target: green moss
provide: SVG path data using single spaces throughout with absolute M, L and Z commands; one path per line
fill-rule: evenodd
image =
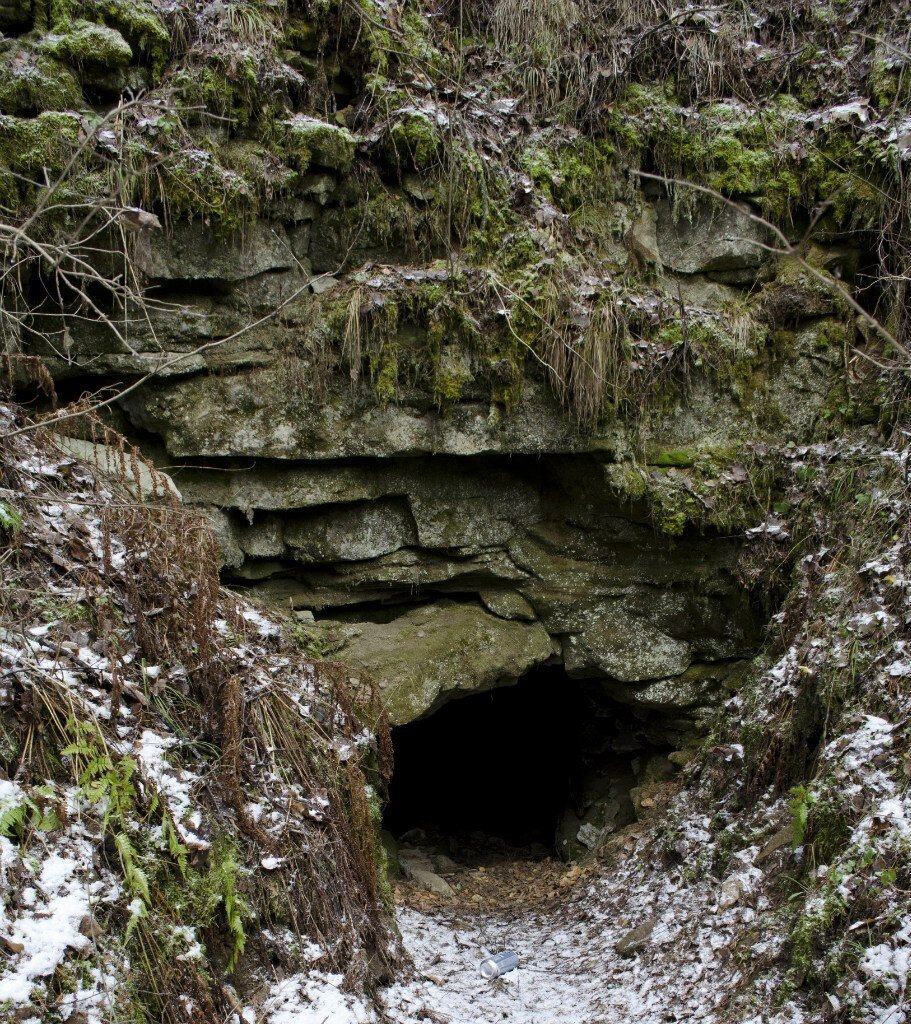
M 842 878 L 835 876 L 835 885 L 826 884 L 820 894 L 809 894 L 804 912 L 798 919 L 791 933 L 790 967 L 787 979 L 789 985 L 795 987 L 805 984 L 808 977 L 815 974 L 815 957 L 828 942 L 828 937 L 847 910 L 846 896 L 838 889 Z
M 684 321 L 679 319 L 666 323 L 656 332 L 655 341 L 669 350 L 679 349 L 685 356 L 689 369 L 698 370 L 720 387 L 724 388 L 742 404 L 752 403 L 761 389 L 761 371 L 766 361 L 767 328 L 756 319 L 751 307 L 734 307 L 722 311 L 716 316 L 693 314 Z
M 327 638 L 324 632 L 316 628 L 309 628 L 301 622 L 294 621 L 284 624 L 283 634 L 288 640 L 300 646 L 311 659 L 321 660 L 326 655 Z
M 389 30 L 376 18 L 376 9 L 371 0 L 356 0 L 352 4 L 339 5 L 336 0 L 315 0 L 311 8 L 319 30 L 336 39 L 340 36 L 348 38 L 351 42 L 352 56 L 356 58 L 363 68 L 365 89 L 368 93 L 378 96 L 384 96 L 389 82 L 387 76 L 390 66 L 390 53 L 398 49 Z
M 171 216 L 189 218 L 200 217 L 213 223 L 224 235 L 237 230 L 257 211 L 258 199 L 254 184 L 238 171 L 223 164 L 215 146 L 209 149 L 197 148 L 176 151 L 167 161 L 162 161 L 156 181 L 158 192 L 156 197 L 170 212 Z
M 579 211 L 584 207 L 611 202 L 614 195 L 614 178 L 611 160 L 615 149 L 605 140 L 593 141 L 580 136 L 569 141 L 561 140 L 550 146 L 546 140 L 529 146 L 519 155 L 519 166 L 548 198 L 570 213 Z
M 624 462 L 606 465 L 604 470 L 606 479 L 609 485 L 622 499 L 632 502 L 639 502 L 645 497 L 648 487 L 645 474 L 635 463 Z
M 78 66 L 95 65 L 107 68 L 125 67 L 133 58 L 132 49 L 118 30 L 105 26 L 82 20 L 77 20 L 62 34 L 55 33 L 44 37 L 40 45 L 42 50 L 54 57 L 68 61 Z
M 371 824 L 374 832 L 376 875 L 379 887 L 379 898 L 387 909 L 392 912 L 393 906 L 393 892 L 389 877 L 394 873 L 394 866 L 391 862 L 382 831 L 383 806 L 375 786 L 367 785 L 366 790 Z
M 298 17 L 289 17 L 284 23 L 284 41 L 291 48 L 302 53 L 312 54 L 317 53 L 320 47 L 320 33 L 313 21 Z
M 268 120 L 273 110 L 262 94 L 259 65 L 251 52 L 243 52 L 233 60 L 225 61 L 222 55 L 212 54 L 205 65 L 194 63 L 177 69 L 171 80 L 174 90 L 180 97 L 183 109 L 181 120 L 195 132 L 203 129 L 206 121 L 203 111 L 231 119 L 235 131 L 247 131 L 257 118 Z M 273 134 L 281 144 L 280 132 L 273 130 Z
M 694 496 L 675 483 L 656 482 L 649 487 L 647 496 L 652 522 L 658 532 L 669 537 L 677 537 L 683 534 L 688 524 L 701 521 L 701 506 Z
M 18 205 L 18 190 L 15 177 L 8 168 L 0 164 L 0 210 L 12 211 L 16 209 Z
M 51 56 L 20 45 L 14 45 L 0 52 L 0 114 L 31 115 L 46 111 L 64 109 L 77 109 L 83 105 L 81 90 L 74 76 L 70 70 Z
M 606 130 L 619 149 L 635 159 L 649 147 L 651 138 L 655 133 L 654 124 L 659 124 L 664 132 L 669 132 L 674 121 L 681 122 L 682 116 L 673 94 L 667 87 L 649 86 L 631 82 L 618 102 L 610 107 L 606 113 Z
M 14 171 L 25 176 L 35 175 L 46 168 L 50 175 L 59 175 L 83 137 L 83 123 L 80 115 L 64 112 L 44 112 L 35 118 L 25 119 L 0 115 L 0 161 Z
M 787 222 L 797 207 L 808 208 L 823 200 L 832 200 L 835 222 L 849 226 L 875 222 L 882 200 L 882 186 L 890 160 L 888 145 L 868 133 L 859 139 L 849 120 L 821 123 L 816 129 L 808 125 L 804 110 L 795 96 L 781 95 L 760 108 L 732 102 L 716 102 L 695 110 L 681 105 L 667 88 L 633 84 L 607 114 L 607 132 L 619 147 L 638 163 L 650 152 L 659 173 L 709 186 L 729 196 L 748 198 L 760 204 L 767 216 Z
M 464 245 L 467 258 L 481 264 L 488 262 L 490 257 L 504 246 L 504 236 L 518 228 L 520 222 L 511 209 L 511 187 L 507 168 L 484 160 L 468 135 L 446 148 L 446 166 L 443 172 L 438 204 L 441 223 L 444 216 L 448 218 L 448 226 L 454 240 Z
M 298 115 L 282 124 L 286 133 L 286 153 L 300 170 L 305 170 L 311 163 L 321 167 L 344 171 L 350 169 L 355 153 L 355 139 L 347 129 L 315 118 Z
M 695 168 L 703 165 L 708 172 L 708 185 L 725 194 L 763 198 L 767 211 L 782 216 L 801 195 L 800 180 L 794 168 L 788 166 L 780 151 L 780 145 L 805 123 L 800 116 L 800 105 L 791 97 L 783 94 L 760 111 L 731 104 L 715 104 L 700 111 L 699 121 L 701 128 L 694 146 L 686 150 L 685 161 Z
M 485 360 L 491 391 L 491 402 L 509 412 L 518 406 L 524 392 L 525 378 L 522 366 L 521 357 L 511 345 L 507 344 L 489 352 Z
M 496 262 L 506 271 L 515 271 L 524 269 L 541 259 L 541 253 L 535 241 L 527 231 L 519 231 L 504 237 L 502 246 L 496 255 Z
M 461 396 L 466 383 L 472 379 L 470 375 L 457 372 L 447 372 L 440 367 L 435 375 L 434 386 L 434 394 L 442 404 L 449 404 L 458 401 Z
M 405 4 L 401 19 L 404 49 L 435 74 L 444 76 L 457 74 L 457 69 L 452 60 L 447 58 L 435 44 L 433 36 L 423 5 L 413 4 Z
M 400 116 L 390 127 L 388 133 L 388 147 L 391 155 L 399 166 L 422 170 L 427 170 L 437 160 L 441 144 L 441 138 L 437 128 L 427 115 L 416 111 L 412 111 Z
M 381 404 L 386 404 L 394 400 L 397 394 L 398 370 L 398 360 L 396 354 L 392 351 L 386 351 L 382 356 L 371 363 L 371 374 L 374 384 L 374 391 Z
M 647 456 L 647 461 L 649 465 L 666 468 L 671 467 L 691 467 L 696 460 L 696 453 L 690 450 L 651 450 Z
M 877 107 L 885 112 L 898 99 L 900 85 L 902 78 L 899 67 L 882 56 L 874 60 L 870 78 L 871 93 Z
M 94 22 L 117 30 L 125 39 L 134 54 L 142 54 L 154 77 L 158 78 L 163 73 L 170 54 L 170 36 L 151 0 L 50 0 L 46 25 L 56 33 L 65 35 L 80 21 Z

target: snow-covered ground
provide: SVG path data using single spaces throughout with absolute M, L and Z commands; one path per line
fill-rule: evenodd
M 383 1017 L 359 1001 L 328 992 L 339 979 L 322 977 L 323 989 L 311 977 L 306 991 L 296 984 L 295 997 L 276 1004 L 267 1024 L 361 1024 L 384 1021 L 406 1024 L 426 1020 L 442 1024 L 648 1024 L 671 1021 L 751 1020 L 751 1014 L 729 1015 L 727 1004 L 745 978 L 735 961 L 735 951 L 749 959 L 750 941 L 745 934 L 769 902 L 761 890 L 763 871 L 751 863 L 760 855 L 758 846 L 733 857 L 734 870 L 723 880 L 694 876 L 682 865 L 668 869 L 642 854 L 652 839 L 643 831 L 634 845 L 628 842 L 614 866 L 604 865 L 589 878 L 567 888 L 564 897 L 521 908 L 489 906 L 472 912 L 464 901 L 440 901 L 434 906 L 399 906 L 398 924 L 415 964 L 415 976 L 380 992 Z M 484 957 L 508 948 L 518 952 L 520 968 L 493 982 L 482 979 L 478 969 Z M 772 1017 L 755 1017 L 753 1024 L 774 1020 L 780 1024 L 803 1019 L 794 1007 Z M 687 840 L 699 844 L 698 820 Z
M 392 1020 L 404 1023 L 422 1019 L 428 1009 L 454 1024 L 492 1024 L 503 1020 L 519 1024 L 547 1024 L 643 1022 L 695 1019 L 713 1021 L 714 986 L 707 983 L 720 967 L 720 954 L 733 933 L 731 929 L 719 930 L 716 943 L 699 944 L 699 934 L 685 934 L 677 922 L 672 885 L 653 903 L 643 898 L 641 924 L 656 916 L 660 918 L 650 939 L 654 952 L 623 957 L 613 948 L 634 923 L 627 917 L 614 917 L 610 900 L 597 901 L 598 890 L 606 896 L 606 880 L 568 904 L 539 913 L 482 915 L 468 920 L 404 909 L 398 919 L 419 971 L 418 980 L 386 990 L 382 998 Z M 482 979 L 477 968 L 486 955 L 513 948 L 520 956 L 520 968 L 493 983 Z M 682 956 L 665 956 L 666 948 L 677 943 L 684 948 Z

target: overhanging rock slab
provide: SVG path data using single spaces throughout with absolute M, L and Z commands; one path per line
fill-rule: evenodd
M 371 674 L 379 681 L 392 725 L 398 725 L 421 718 L 455 696 L 515 682 L 530 669 L 545 662 L 557 653 L 550 637 L 542 625 L 494 617 L 477 605 L 442 601 L 410 611 L 388 624 L 362 623 L 346 628 L 347 642 L 339 655 L 345 662 Z

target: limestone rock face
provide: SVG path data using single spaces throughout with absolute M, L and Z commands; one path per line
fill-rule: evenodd
M 277 605 L 315 614 L 314 630 L 326 635 L 336 656 L 378 677 L 394 723 L 421 717 L 454 695 L 513 682 L 534 666 L 554 658 L 574 677 L 601 679 L 606 696 L 665 719 L 666 741 L 685 743 L 696 722 L 724 696 L 728 661 L 748 657 L 758 641 L 757 623 L 748 595 L 735 579 L 738 542 L 717 537 L 659 538 L 641 508 L 619 501 L 599 459 L 589 455 L 531 458 L 515 456 L 507 461 L 496 457 L 322 461 L 187 470 L 177 476 L 186 501 L 211 509 L 223 547 L 226 572 Z
M 686 670 L 669 678 L 635 681 L 630 686 L 617 679 L 604 680 L 602 684 L 606 691 L 613 699 L 647 711 L 673 711 L 685 710 L 691 713 L 697 713 L 702 709 L 711 708 L 724 698 L 726 690 L 733 687 L 733 679 L 739 666 L 725 661 L 719 664 L 701 663 L 689 665 Z
M 508 460 L 489 456 L 230 464 L 218 469 L 189 468 L 176 476 L 186 501 L 209 509 L 222 545 L 226 573 L 277 606 L 316 616 L 312 628 L 340 658 L 379 679 L 393 722 L 403 723 L 425 715 L 453 696 L 515 682 L 532 667 L 554 659 L 576 678 L 601 680 L 605 695 L 663 720 L 656 742 L 686 743 L 695 724 L 724 697 L 728 662 L 750 656 L 759 638 L 749 596 L 735 579 L 738 542 L 718 537 L 658 538 L 643 509 L 619 500 L 599 458 L 591 455 L 532 458 L 515 455 Z
M 568 639 L 565 654 L 566 669 L 572 675 L 590 676 L 604 674 L 624 682 L 634 682 L 681 674 L 689 665 L 690 651 L 688 646 L 645 620 L 631 617 L 621 600 L 591 605 L 587 608 L 582 630 Z
M 122 481 L 125 487 L 141 502 L 171 499 L 181 500 L 181 494 L 169 475 L 162 472 L 152 472 L 142 461 L 135 464 L 128 457 L 125 461 L 118 450 L 110 446 L 73 437 L 59 436 L 56 442 L 66 454 L 95 466 L 101 474 Z M 127 469 L 124 473 L 124 461 Z
M 417 540 L 417 531 L 411 514 L 404 503 L 388 499 L 374 502 L 336 507 L 326 511 L 315 512 L 290 522 L 284 530 L 284 540 L 296 560 L 320 563 L 372 559 L 415 544 Z
M 534 621 L 536 614 L 532 605 L 520 594 L 514 591 L 504 590 L 481 590 L 479 595 L 485 607 L 494 614 L 500 617 L 508 619 L 517 619 L 525 621 Z
M 555 654 L 552 639 L 542 626 L 506 620 L 491 615 L 475 605 L 440 602 L 406 613 L 389 623 L 361 623 L 347 628 L 344 655 L 347 662 L 371 673 L 380 683 L 392 724 L 400 724 L 417 719 L 434 710 L 447 699 L 513 682 L 535 665 L 545 662 Z
M 294 257 L 284 228 L 259 220 L 246 229 L 245 235 L 234 240 L 221 238 L 212 231 L 193 223 L 179 222 L 168 232 L 145 232 L 140 235 L 136 255 L 137 269 L 152 279 L 165 280 L 238 282 L 269 271 L 288 270 L 294 266 Z
M 639 217 L 628 230 L 624 239 L 627 247 L 633 256 L 639 260 L 646 266 L 661 266 L 661 254 L 658 247 L 657 230 L 657 214 L 654 206 L 645 203 Z
M 522 408 L 505 420 L 488 403 L 464 402 L 445 417 L 422 402 L 385 406 L 358 407 L 344 389 L 318 400 L 290 386 L 279 365 L 260 366 L 256 366 L 222 377 L 196 376 L 173 382 L 157 382 L 125 400 L 125 407 L 136 424 L 163 436 L 172 455 L 187 456 L 228 457 L 240 454 L 272 459 L 333 459 L 362 457 L 383 458 L 429 454 L 472 455 L 501 452 L 538 453 L 589 450 L 592 442 L 556 411 L 551 399 L 529 387 Z
M 123 340 L 87 320 L 75 319 L 61 339 L 55 319 L 36 317 L 35 347 L 57 379 L 128 379 L 154 371 L 154 376 L 118 402 L 118 424 L 154 446 L 187 504 L 206 510 L 219 541 L 226 580 L 305 620 L 321 648 L 378 678 L 394 723 L 420 718 L 457 695 L 511 683 L 544 662 L 560 663 L 573 678 L 597 680 L 606 696 L 648 719 L 657 744 L 685 745 L 729 690 L 728 668 L 754 653 L 760 636 L 756 611 L 736 575 L 739 545 L 734 538 L 686 531 L 687 512 L 654 504 L 653 496 L 699 465 L 721 474 L 746 441 L 764 435 L 806 441 L 831 405 L 845 342 L 836 307 L 820 285 L 795 266 L 771 263 L 760 227 L 733 207 L 699 202 L 679 215 L 666 198 L 642 197 L 619 211 L 610 251 L 641 278 L 641 294 L 626 295 L 631 358 L 638 361 L 650 344 L 699 353 L 682 389 L 670 390 L 650 416 L 615 415 L 585 430 L 562 408 L 540 367 L 485 343 L 508 310 L 487 310 L 494 322 L 452 303 L 452 272 L 434 261 L 406 266 L 407 239 L 391 223 L 351 220 L 349 176 L 361 141 L 339 126 L 300 114 L 283 125 L 298 168 L 299 190 L 279 212 L 263 210 L 232 238 L 194 220 L 136 237 L 135 268 L 163 300 L 147 322 L 138 317 Z M 578 853 L 617 817 L 602 794 L 565 825 L 567 841 Z M 852 254 L 819 251 L 814 263 L 842 273 Z M 733 323 L 729 311 L 743 308 L 746 284 L 754 297 L 749 317 Z
M 768 254 L 758 243 L 768 243 L 766 232 L 748 217 L 749 209 L 744 203 L 742 213 L 728 205 L 700 203 L 691 217 L 675 215 L 672 202 L 664 198 L 657 205 L 657 247 L 662 262 L 667 268 L 683 274 L 705 274 L 718 275 L 734 283 L 755 278 L 768 259 Z

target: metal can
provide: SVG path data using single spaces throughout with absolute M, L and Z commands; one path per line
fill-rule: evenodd
M 505 974 L 517 968 L 519 963 L 519 958 L 517 952 L 510 950 L 506 950 L 484 960 L 480 966 L 480 975 L 487 980 L 492 980 Z

